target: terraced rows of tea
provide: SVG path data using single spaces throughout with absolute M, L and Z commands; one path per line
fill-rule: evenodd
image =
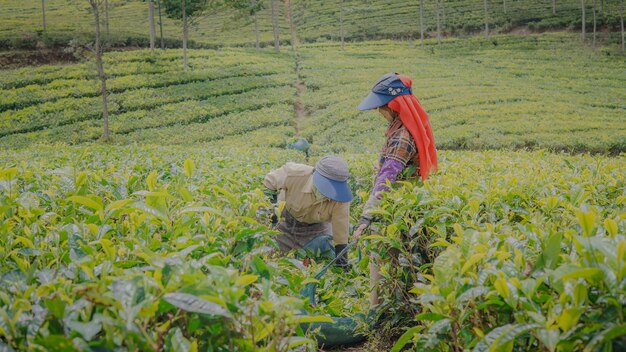
M 271 53 L 255 54 L 247 50 L 227 49 L 216 51 L 197 51 L 190 54 L 190 71 L 184 73 L 180 61 L 181 51 L 117 53 L 108 54 L 105 64 L 108 76 L 110 128 L 117 142 L 123 143 L 150 140 L 173 144 L 207 142 L 261 129 L 277 128 L 279 138 L 290 133 L 280 128 L 288 124 L 293 112 L 294 80 L 293 61 L 289 56 Z M 98 82 L 95 78 L 92 64 L 72 65 L 17 69 L 4 72 L 0 82 L 0 144 L 6 147 L 16 147 L 45 142 L 61 142 L 73 144 L 97 140 L 102 134 L 102 116 Z
M 302 47 L 302 79 L 309 87 L 302 99 L 310 115 L 301 122 L 302 135 L 313 141 L 314 148 L 321 152 L 349 152 L 363 149 L 373 152 L 380 143 L 365 143 L 371 140 L 381 141 L 385 121 L 375 112 L 359 112 L 356 108 L 378 77 L 387 72 L 395 71 L 412 77 L 414 92 L 430 115 L 437 146 L 446 149 L 528 148 L 619 153 L 626 150 L 626 66 L 623 58 L 606 56 L 583 49 L 572 34 L 551 34 L 526 37 L 501 36 L 486 40 L 482 38 L 448 40 L 440 46 L 432 42 L 424 48 L 415 43 L 371 42 L 348 46 L 343 53 L 336 44 L 313 44 Z
M 344 51 L 332 44 L 309 44 L 302 47 L 299 74 L 294 73 L 295 63 L 290 55 L 239 49 L 191 51 L 190 72 L 181 71 L 179 51 L 114 53 L 107 56 L 110 123 L 115 142 L 122 144 L 147 141 L 163 144 L 183 144 L 216 141 L 255 132 L 259 138 L 249 139 L 275 146 L 287 144 L 296 131 L 291 125 L 296 124 L 304 137 L 313 141 L 313 151 L 353 151 L 364 137 L 380 140 L 384 126 L 374 112 L 357 112 L 356 107 L 377 77 L 393 69 L 414 77 L 414 91 L 431 115 L 438 147 L 448 149 L 543 148 L 558 150 L 620 153 L 626 149 L 625 129 L 626 73 L 624 59 L 582 49 L 573 35 L 551 34 L 531 37 L 500 36 L 492 39 L 448 40 L 440 46 L 431 41 L 424 49 L 412 43 L 375 42 L 351 45 Z M 0 145 L 13 148 L 38 143 L 83 143 L 97 140 L 101 135 L 101 99 L 98 95 L 99 85 L 89 64 L 6 70 L 0 80 Z M 294 83 L 298 78 L 308 88 L 300 97 L 309 116 L 295 121 L 293 106 L 296 96 Z

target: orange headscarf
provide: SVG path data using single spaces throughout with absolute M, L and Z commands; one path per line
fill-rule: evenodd
M 436 172 L 438 168 L 437 161 L 437 156 L 434 138 L 428 115 L 422 107 L 415 95 L 410 94 L 398 96 L 386 104 L 393 110 L 399 113 L 401 121 L 411 134 L 415 142 L 418 151 L 420 176 L 422 180 L 426 180 L 431 171 Z M 412 81 L 408 76 L 398 75 L 400 79 L 406 87 L 412 87 Z

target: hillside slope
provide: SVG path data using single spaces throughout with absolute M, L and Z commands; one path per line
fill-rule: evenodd
M 413 76 L 415 92 L 431 115 L 438 147 L 449 149 L 544 148 L 563 150 L 619 153 L 626 150 L 625 130 L 626 70 L 624 60 L 618 56 L 609 56 L 581 45 L 577 35 L 559 33 L 528 36 L 495 36 L 491 38 L 447 39 L 440 45 L 429 39 L 423 49 L 416 44 L 381 41 L 348 44 L 343 52 L 335 42 L 301 45 L 297 73 L 292 55 L 267 48 L 258 53 L 253 49 L 190 50 L 190 71 L 182 71 L 181 50 L 116 52 L 105 55 L 105 66 L 108 77 L 110 125 L 114 141 L 119 144 L 176 144 L 221 143 L 226 139 L 259 146 L 283 146 L 298 132 L 312 141 L 314 152 L 363 152 L 362 140 L 376 141 L 372 144 L 377 149 L 385 126 L 376 113 L 357 111 L 356 107 L 377 77 L 391 70 Z M 94 67 L 89 63 L 5 70 L 0 78 L 0 147 L 15 148 L 41 143 L 81 144 L 98 140 L 102 134 L 101 107 Z

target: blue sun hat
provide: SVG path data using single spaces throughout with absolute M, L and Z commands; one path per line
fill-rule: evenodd
M 374 85 L 371 91 L 366 98 L 362 101 L 358 107 L 358 109 L 362 111 L 376 108 L 385 105 L 398 96 L 412 94 L 412 91 L 410 87 L 406 87 L 399 77 L 397 73 L 387 73 L 379 78 Z
M 332 156 L 326 156 L 319 160 L 316 165 L 313 174 L 313 180 L 314 184 L 320 193 L 330 199 L 339 202 L 350 202 L 353 197 L 347 181 L 350 175 L 348 169 L 348 165 L 343 159 L 338 156 L 330 155 Z

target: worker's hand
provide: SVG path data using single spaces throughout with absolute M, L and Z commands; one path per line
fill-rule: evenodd
M 359 225 L 358 226 L 353 233 L 353 240 L 357 242 L 364 231 L 368 226 L 367 222 Z

